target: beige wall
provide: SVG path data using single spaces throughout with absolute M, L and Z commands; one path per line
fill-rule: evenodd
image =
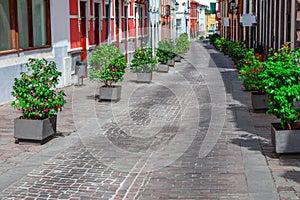
M 212 29 L 213 30 L 217 29 L 216 28 L 216 21 L 215 17 L 216 18 L 215 14 L 210 14 L 209 12 L 205 14 L 205 36 L 207 32 L 207 31 Z M 211 24 L 215 25 L 213 26 L 215 27 L 211 28 Z

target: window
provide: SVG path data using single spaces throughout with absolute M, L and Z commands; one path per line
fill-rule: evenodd
M 1 28 L 0 37 L 0 53 L 10 50 L 10 51 L 22 51 L 28 49 L 43 47 L 47 47 L 51 44 L 50 13 L 50 0 L 0 0 L 0 30 Z
M 10 39 L 11 41 L 10 34 L 10 21 L 9 8 L 9 4 L 8 0 L 4 1 L 0 1 L 0 36 L 1 40 L 0 45 L 0 51 L 7 50 L 11 49 Z

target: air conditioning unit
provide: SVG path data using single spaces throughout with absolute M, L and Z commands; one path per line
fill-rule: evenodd
M 104 4 L 107 5 L 109 4 L 110 0 L 104 0 Z
M 124 5 L 129 5 L 130 4 L 130 0 L 125 0 L 124 3 Z

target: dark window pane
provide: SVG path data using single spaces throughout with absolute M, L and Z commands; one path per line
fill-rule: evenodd
M 19 47 L 21 48 L 25 48 L 29 47 L 28 34 L 28 13 L 27 4 L 27 0 L 18 0 L 17 3 L 18 3 L 17 8 L 18 6 L 18 25 Z
M 41 46 L 46 45 L 47 38 L 46 29 L 46 7 L 45 3 L 46 4 L 45 0 L 32 0 L 32 8 L 33 26 L 33 32 L 34 42 L 34 46 Z
M 1 0 L 0 3 L 0 41 L 0 51 L 7 50 L 11 49 L 11 45 L 10 30 L 10 24 L 9 5 L 9 0 Z

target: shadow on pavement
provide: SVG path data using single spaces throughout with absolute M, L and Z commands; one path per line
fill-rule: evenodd
M 228 96 L 232 99 L 227 108 L 231 112 L 235 113 L 236 128 L 240 133 L 238 138 L 231 139 L 231 143 L 239 146 L 244 147 L 251 151 L 258 151 L 262 154 L 267 156 L 271 158 L 278 157 L 273 151 L 272 145 L 270 141 L 270 133 L 268 129 L 261 131 L 256 131 L 255 124 L 252 117 L 259 114 L 253 112 L 251 106 L 249 102 L 250 93 L 242 90 L 241 86 L 242 82 L 238 78 L 238 74 L 236 69 L 230 57 L 224 55 L 216 50 L 209 50 L 212 49 L 216 49 L 211 45 L 203 42 L 203 46 L 207 49 L 211 59 L 209 67 L 217 67 L 223 80 L 226 92 Z M 269 126 L 269 124 L 265 124 L 265 126 Z M 261 114 L 265 115 L 264 113 Z

